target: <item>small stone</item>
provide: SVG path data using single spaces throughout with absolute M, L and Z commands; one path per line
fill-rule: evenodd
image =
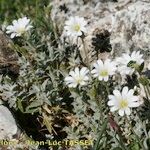
M 11 139 L 13 136 L 14 135 L 17 133 L 17 126 L 14 118 L 12 114 L 11 113 L 8 108 L 3 105 L 0 105 L 0 140 L 9 139 Z

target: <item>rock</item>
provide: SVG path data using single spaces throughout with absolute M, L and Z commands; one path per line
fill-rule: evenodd
M 113 17 L 111 42 L 113 49 L 117 54 L 123 51 L 125 52 L 128 51 L 139 50 L 147 56 L 146 58 L 150 57 L 150 44 L 149 46 L 150 40 L 150 3 L 146 2 L 136 1 L 138 2 L 128 4 L 128 6 L 119 11 L 115 13 Z
M 126 52 L 135 50 L 139 50 L 146 56 L 146 60 L 148 60 L 150 56 L 150 44 L 149 46 L 150 40 L 150 1 L 148 0 L 116 0 L 118 1 L 109 0 L 105 1 L 101 0 L 102 1 L 96 0 L 92 1 L 86 0 L 87 1 L 77 0 L 70 0 L 64 1 L 58 0 L 54 0 L 51 4 L 53 7 L 51 15 L 52 15 L 52 19 L 58 24 L 60 31 L 64 31 L 63 30 L 64 21 L 68 19 L 68 17 L 73 16 L 80 16 L 85 18 L 88 22 L 88 32 L 86 36 L 92 37 L 94 36 L 94 32 L 96 29 L 101 30 L 107 30 L 109 31 L 111 35 L 110 37 L 110 41 L 112 49 L 112 54 L 119 56 L 122 52 Z M 64 11 L 59 7 L 61 6 L 65 6 L 65 10 L 67 10 L 68 11 Z M 90 43 L 93 40 L 89 40 Z M 63 33 L 62 36 L 64 36 Z M 92 44 L 87 44 L 90 45 Z
M 0 140 L 9 139 L 11 139 L 13 136 L 14 135 L 17 133 L 17 126 L 14 118 L 13 117 L 13 116 L 9 110 L 8 108 L 3 105 L 0 105 Z
M 11 76 L 9 77 L 14 77 L 18 76 L 19 72 L 19 66 L 17 62 L 18 60 L 18 56 L 17 54 L 11 47 L 12 42 L 8 39 L 8 36 L 7 38 L 1 30 L 0 33 L 0 74 L 6 74 Z

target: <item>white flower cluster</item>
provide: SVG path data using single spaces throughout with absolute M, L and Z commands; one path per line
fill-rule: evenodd
M 116 58 L 117 59 L 113 61 L 109 59 L 103 60 L 98 60 L 93 64 L 93 68 L 91 71 L 86 67 L 81 67 L 83 68 L 76 67 L 74 71 L 72 70 L 70 71 L 68 76 L 65 77 L 65 81 L 69 88 L 75 88 L 79 86 L 83 86 L 87 85 L 90 79 L 91 74 L 93 78 L 97 78 L 99 81 L 103 81 L 107 82 L 111 76 L 115 75 L 116 72 L 118 72 L 122 75 L 129 75 L 133 74 L 140 65 L 144 62 L 143 55 L 138 51 L 134 51 L 130 54 L 124 54 L 120 57 Z M 133 89 L 129 89 L 125 86 L 122 90 L 121 92 L 118 90 L 114 90 L 113 93 L 115 95 L 110 95 L 108 96 L 109 100 L 108 102 L 108 106 L 110 106 L 110 111 L 113 112 L 117 110 L 118 110 L 120 116 L 121 116 L 125 115 L 123 114 L 130 115 L 131 111 L 130 108 L 134 107 L 138 107 L 141 103 L 138 96 L 134 96 L 134 91 Z M 84 20 L 83 18 L 77 17 L 72 17 L 67 21 L 66 21 L 64 29 L 66 30 L 68 36 L 80 37 L 86 30 L 85 25 L 87 24 Z
M 109 95 L 108 107 L 109 106 L 111 107 L 110 110 L 110 111 L 115 112 L 113 111 L 119 110 L 119 115 L 122 116 L 125 114 L 129 116 L 131 112 L 130 107 L 137 107 L 141 105 L 141 102 L 138 96 L 134 96 L 134 90 L 132 89 L 129 90 L 128 87 L 124 87 L 121 92 L 118 90 L 114 90 L 113 93 L 115 95 Z M 103 80 L 107 82 L 110 76 L 114 75 L 117 70 L 117 63 L 114 62 L 109 59 L 108 59 L 103 62 L 102 60 L 97 60 L 97 62 L 93 64 L 94 69 L 91 72 L 94 78 L 98 78 L 99 82 Z M 89 72 L 88 68 L 84 67 L 80 69 L 77 66 L 74 71 L 70 71 L 69 76 L 68 75 L 65 79 L 66 84 L 71 88 L 76 88 L 78 85 L 81 86 L 87 85 L 90 78 L 89 76 Z M 123 65 L 120 73 L 127 73 L 127 68 L 130 72 L 130 68 L 131 69 L 133 73 L 133 69 L 128 67 L 127 65 L 128 59 L 127 59 L 126 63 L 124 59 L 123 61 L 122 59 Z M 144 61 L 140 61 L 137 63 L 141 63 Z M 135 54 L 135 52 L 132 53 Z M 121 65 L 119 64 L 118 64 L 119 66 Z M 120 69 L 119 67 L 118 71 Z M 124 54 L 123 57 L 125 56 Z M 121 59 L 123 58 L 118 58 Z M 130 61 L 132 60 L 131 58 Z M 127 54 L 126 56 L 128 56 Z M 138 56 L 137 58 L 139 58 Z
M 116 59 L 116 61 L 112 61 L 109 59 L 104 60 L 106 61 L 98 60 L 97 61 L 97 62 L 93 64 L 93 69 L 91 72 L 91 73 L 94 78 L 99 78 L 97 79 L 101 81 L 103 80 L 107 82 L 110 76 L 114 76 L 117 71 L 122 75 L 131 75 L 135 70 L 135 68 L 129 65 L 130 62 L 134 62 L 134 66 L 138 66 L 139 67 L 144 61 L 145 60 L 141 57 L 143 56 L 139 51 L 137 52 L 133 51 L 131 55 L 127 54 L 123 54 L 123 56 Z M 85 85 L 89 82 L 86 82 L 90 79 L 88 76 L 88 72 L 89 72 L 88 68 L 85 67 L 81 68 L 81 71 L 78 67 L 74 69 L 76 70 L 74 71 L 70 71 L 69 76 L 68 75 L 65 79 L 66 83 L 69 87 L 77 87 L 77 85 Z
M 95 68 L 91 71 L 91 75 L 92 74 L 94 78 L 98 78 L 98 80 L 103 81 L 101 80 L 108 81 L 109 77 L 110 76 L 114 75 L 116 70 L 117 70 L 116 65 L 117 64 L 109 59 L 108 59 L 103 62 L 102 60 L 97 60 L 97 62 L 93 64 L 93 68 Z M 81 68 L 81 71 L 77 66 L 74 71 L 70 71 L 69 76 L 68 75 L 65 79 L 66 83 L 69 87 L 73 87 L 74 88 L 78 86 L 79 85 L 84 86 L 82 85 L 87 85 L 89 78 L 90 80 L 89 75 L 89 73 L 88 75 L 89 71 L 88 68 L 85 67 Z

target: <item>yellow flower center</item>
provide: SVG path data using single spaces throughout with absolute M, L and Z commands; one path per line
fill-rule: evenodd
M 78 78 L 76 79 L 78 80 L 76 80 L 79 85 L 82 81 L 84 79 L 80 77 Z
M 104 77 L 108 75 L 108 71 L 106 70 L 104 70 L 100 72 L 100 76 Z
M 80 31 L 80 25 L 76 24 L 75 26 L 74 24 L 74 29 L 76 32 Z
M 25 28 L 23 27 L 19 27 L 21 28 L 18 28 L 17 32 L 23 34 L 25 32 Z
M 122 109 L 127 107 L 128 105 L 128 104 L 127 100 L 121 100 L 120 105 L 121 110 Z

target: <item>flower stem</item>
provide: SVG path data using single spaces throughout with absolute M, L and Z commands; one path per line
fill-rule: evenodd
M 139 137 L 135 132 L 131 124 L 129 119 L 126 117 L 126 120 L 128 123 L 132 132 L 134 133 L 135 137 L 142 149 L 142 150 L 146 150 L 146 149 L 142 143 L 141 144 L 141 139 Z
M 94 150 L 99 150 L 99 147 L 100 141 L 102 137 L 102 136 L 106 131 L 107 126 L 108 122 L 108 117 L 104 122 L 103 124 L 100 132 L 97 140 L 93 149 Z
M 123 141 L 122 135 L 119 133 L 118 132 L 119 139 L 119 141 L 115 135 L 115 137 L 118 142 L 123 150 L 128 150 L 125 145 Z
M 110 95 L 108 84 L 107 82 L 102 81 L 102 85 L 105 87 L 107 94 L 107 96 Z
M 85 59 L 87 62 L 88 67 L 90 64 L 88 57 L 87 51 L 85 45 L 84 39 L 82 38 L 81 37 L 82 42 L 85 55 L 86 58 Z

